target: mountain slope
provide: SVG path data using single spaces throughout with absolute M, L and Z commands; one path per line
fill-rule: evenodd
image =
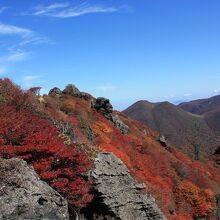
M 220 156 L 216 154 L 214 159 L 210 157 L 205 163 L 193 160 L 173 146 L 166 148 L 157 140 L 158 134 L 147 126 L 120 113 L 113 110 L 109 100 L 102 98 L 96 99 L 90 95 L 79 91 L 73 86 L 68 86 L 64 91 L 54 88 L 48 95 L 40 96 L 21 90 L 9 80 L 0 80 L 0 123 L 0 155 L 5 158 L 17 157 L 25 160 L 33 166 L 42 179 L 58 191 L 68 200 L 70 209 L 75 208 L 78 212 L 89 203 L 96 200 L 98 195 L 90 185 L 94 184 L 88 180 L 85 175 L 99 152 L 112 152 L 125 163 L 133 177 L 141 183 L 145 183 L 147 192 L 153 195 L 157 203 L 169 220 L 191 220 L 195 217 L 214 217 L 216 208 L 215 196 L 220 192 L 220 171 L 218 163 Z M 127 132 L 122 132 L 127 125 Z M 103 207 L 98 207 L 101 212 Z
M 201 115 L 206 113 L 218 109 L 216 108 L 220 108 L 220 95 L 212 97 L 210 97 L 210 98 L 194 100 L 189 102 L 186 102 L 179 104 L 179 107 L 188 112 Z
M 186 153 L 193 158 L 197 159 L 198 157 L 202 158 L 208 155 L 212 154 L 217 147 L 219 143 L 219 141 L 214 133 L 209 127 L 203 118 L 199 116 L 188 113 L 184 111 L 180 108 L 168 102 L 156 103 L 152 103 L 145 101 L 139 101 L 122 112 L 132 118 L 142 122 L 166 137 L 170 143 L 175 145 L 185 153 Z
M 202 116 L 205 120 L 208 125 L 213 131 L 216 135 L 220 136 L 220 95 L 209 98 L 197 100 L 192 101 L 183 103 L 180 104 L 179 107 L 189 112 L 193 112 L 194 113 Z

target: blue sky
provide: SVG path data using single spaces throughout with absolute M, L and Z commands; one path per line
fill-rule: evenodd
M 115 108 L 121 110 L 138 100 L 146 99 L 152 101 L 161 101 L 166 100 L 174 102 L 216 95 L 220 93 L 220 0 L 214 0 L 87 0 L 64 0 L 60 1 L 38 0 L 2 0 L 0 4 L 0 77 L 9 77 L 24 88 L 35 86 L 42 86 L 45 92 L 55 86 L 64 88 L 67 83 L 72 83 L 78 86 L 80 90 L 88 92 L 96 96 L 102 96 L 110 98 Z

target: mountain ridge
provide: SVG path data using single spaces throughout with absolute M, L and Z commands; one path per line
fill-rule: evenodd
M 210 128 L 205 121 L 202 116 L 193 114 L 185 111 L 178 106 L 167 102 L 152 103 L 147 101 L 142 100 L 135 103 L 123 111 L 123 113 L 132 118 L 142 122 L 147 125 L 152 129 L 158 131 L 161 135 L 165 135 L 170 143 L 180 147 L 181 150 L 189 155 L 193 158 L 197 157 L 195 154 L 196 149 L 194 149 L 196 144 L 202 146 L 201 149 L 203 155 L 207 153 L 210 155 L 214 152 L 214 149 L 220 144 L 218 138 Z

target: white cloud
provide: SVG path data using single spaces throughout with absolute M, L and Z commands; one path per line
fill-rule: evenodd
M 26 60 L 30 57 L 30 53 L 25 52 L 23 48 L 27 45 L 35 45 L 43 43 L 49 43 L 50 41 L 45 37 L 40 36 L 39 34 L 29 29 L 3 23 L 0 22 L 0 37 L 1 35 L 10 36 L 14 36 L 18 38 L 19 39 L 14 39 L 14 43 L 9 46 L 7 46 L 7 39 L 5 40 L 6 44 L 2 50 L 6 55 L 1 57 L 0 58 L 0 63 L 12 64 L 13 63 L 20 62 Z
M 30 87 L 34 86 L 34 84 L 38 82 L 41 78 L 41 76 L 37 75 L 26 75 L 28 76 L 24 76 L 22 81 L 23 81 L 24 86 L 26 87 Z
M 33 11 L 31 13 L 27 13 L 27 14 L 35 16 L 55 17 L 56 18 L 66 18 L 75 17 L 87 14 L 96 13 L 110 13 L 119 11 L 119 9 L 118 8 L 101 5 L 91 5 L 87 3 L 83 3 L 76 6 L 70 6 L 70 4 L 66 3 L 61 4 L 59 3 L 54 3 L 54 4 L 43 6 L 39 6 L 35 7 Z
M 220 89 L 216 89 L 215 88 L 214 93 L 220 93 Z
M 39 6 L 35 7 L 34 11 L 32 15 L 48 15 L 46 14 L 54 12 L 58 9 L 65 8 L 69 6 L 69 4 L 67 3 L 55 3 L 50 5 L 44 6 Z
M 116 88 L 114 86 L 110 86 L 109 85 L 105 86 L 100 86 L 96 87 L 96 89 L 102 92 L 107 92 L 112 91 Z
M 49 43 L 50 41 L 48 38 L 41 36 L 37 33 L 29 29 L 24 28 L 12 25 L 6 24 L 0 22 L 0 35 L 6 35 L 17 36 L 21 38 L 20 42 L 16 43 L 8 48 L 8 50 L 12 51 L 16 49 L 24 46 L 30 44 L 35 45 L 43 43 Z
M 0 35 L 16 35 L 21 37 L 22 38 L 30 38 L 34 36 L 35 35 L 34 32 L 28 29 L 22 28 L 17 26 L 6 24 L 0 23 Z
M 14 63 L 23 61 L 29 58 L 29 53 L 22 51 L 14 51 L 14 52 L 9 54 L 9 55 L 1 57 L 0 58 L 0 63 Z

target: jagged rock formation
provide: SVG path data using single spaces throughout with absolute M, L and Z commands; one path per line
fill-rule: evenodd
M 104 213 L 90 213 L 90 217 L 88 213 L 87 214 L 86 219 L 100 219 L 123 220 L 165 220 L 166 218 L 157 206 L 153 197 L 144 192 L 143 189 L 146 187 L 142 184 L 138 184 L 131 176 L 127 168 L 120 159 L 119 159 L 111 153 L 99 153 L 99 154 L 94 163 L 94 168 L 91 173 L 91 177 L 94 182 L 97 193 L 99 197 L 95 200 L 96 204 L 91 205 L 90 210 L 96 211 L 100 210 Z M 99 208 L 95 209 L 99 201 Z
M 67 201 L 61 197 L 58 193 L 41 180 L 39 178 L 33 169 L 28 166 L 26 162 L 20 159 L 12 159 L 6 160 L 4 159 L 0 159 L 0 220 L 69 220 L 68 212 Z
M 120 129 L 123 134 L 127 134 L 129 130 L 129 127 L 120 119 L 118 115 L 113 115 L 113 107 L 110 102 L 109 99 L 103 98 L 104 97 L 100 97 L 95 100 L 94 108 L 98 111 L 102 113 L 106 119 L 111 120 L 109 121 L 113 122 L 114 126 Z
M 129 130 L 129 127 L 120 119 L 118 115 L 114 115 L 116 116 L 112 116 L 112 122 L 114 123 L 115 127 L 119 128 L 123 134 L 127 134 Z
M 97 111 L 101 112 L 108 120 L 111 120 L 112 118 L 113 107 L 110 102 L 109 99 L 103 98 L 104 97 L 100 97 L 96 99 L 94 107 Z

